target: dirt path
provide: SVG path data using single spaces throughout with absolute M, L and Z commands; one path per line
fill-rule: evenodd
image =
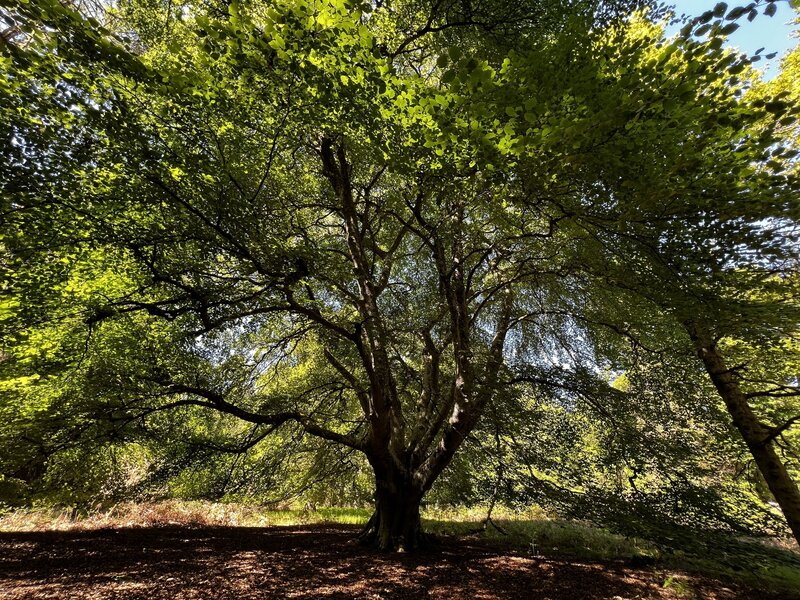
M 423 598 L 485 600 L 502 598 L 568 600 L 589 599 L 700 598 L 777 600 L 780 596 L 728 588 L 707 580 L 691 580 L 694 593 L 662 587 L 668 574 L 658 569 L 636 569 L 621 563 L 590 563 L 532 557 L 505 552 L 479 541 L 444 539 L 435 551 L 413 555 L 376 553 L 351 544 L 354 530 L 345 526 L 312 526 L 257 528 L 211 527 L 144 528 L 0 533 L 0 598 L 7 600 L 35 598 L 60 599 L 224 599 L 289 598 L 366 599 Z

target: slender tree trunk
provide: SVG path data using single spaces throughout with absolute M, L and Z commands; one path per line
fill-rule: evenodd
M 375 468 L 376 481 L 375 510 L 360 537 L 361 541 L 365 544 L 374 546 L 382 550 L 399 551 L 414 551 L 425 543 L 428 538 L 422 531 L 420 513 L 420 505 L 424 492 L 414 483 L 410 472 L 395 468 L 389 469 Z
M 714 341 L 708 333 L 695 323 L 689 323 L 687 327 L 698 354 L 725 404 L 734 424 L 744 440 L 769 488 L 783 513 L 795 539 L 800 545 L 800 492 L 775 450 L 770 428 L 761 423 L 749 405 L 747 397 L 743 392 L 735 375 L 726 365 Z

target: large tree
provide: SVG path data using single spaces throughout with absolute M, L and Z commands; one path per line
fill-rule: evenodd
M 364 454 L 375 474 L 375 511 L 363 537 L 382 548 L 415 548 L 421 541 L 420 502 L 488 409 L 512 399 L 525 386 L 547 384 L 566 389 L 586 380 L 610 394 L 589 329 L 602 326 L 627 339 L 632 335 L 619 306 L 629 293 L 650 302 L 653 317 L 686 327 L 702 349 L 724 309 L 751 315 L 731 296 L 773 287 L 756 269 L 794 259 L 786 228 L 764 226 L 772 218 L 794 223 L 791 199 L 797 189 L 776 123 L 790 108 L 779 99 L 752 100 L 744 93 L 746 60 L 721 49 L 721 38 L 666 40 L 644 13 L 626 19 L 637 2 L 491 3 L 479 11 L 461 2 L 353 4 L 341 1 L 122 3 L 100 25 L 59 2 L 33 0 L 6 8 L 2 59 L 8 74 L 1 91 L 7 142 L 3 157 L 3 254 L 8 321 L 6 369 L 21 387 L 51 368 L 88 360 L 81 421 L 91 413 L 109 422 L 144 423 L 167 410 L 182 415 L 206 409 L 253 424 L 260 435 L 289 426 Z M 796 317 L 781 310 L 780 335 L 793 335 Z M 795 531 L 792 505 L 773 487 Z M 31 350 L 32 331 L 47 343 Z M 556 317 L 557 334 L 542 321 Z

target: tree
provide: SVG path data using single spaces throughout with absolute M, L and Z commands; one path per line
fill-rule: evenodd
M 798 185 L 792 161 L 798 152 L 783 128 L 795 123 L 797 106 L 788 90 L 774 91 L 764 97 L 751 97 L 744 105 L 727 94 L 715 95 L 710 80 L 694 88 L 684 80 L 688 72 L 698 79 L 717 76 L 704 61 L 685 61 L 673 72 L 669 67 L 656 69 L 653 80 L 641 71 L 636 75 L 654 84 L 651 90 L 664 90 L 657 83 L 667 72 L 678 76 L 675 82 L 684 93 L 680 114 L 675 115 L 661 98 L 639 101 L 639 113 L 656 112 L 627 128 L 639 131 L 634 138 L 626 137 L 607 154 L 602 150 L 588 167 L 591 179 L 601 180 L 612 169 L 623 189 L 617 189 L 615 205 L 598 214 L 591 205 L 578 207 L 575 218 L 592 236 L 587 264 L 601 277 L 638 294 L 669 313 L 683 325 L 703 365 L 795 535 L 800 540 L 800 493 L 776 447 L 776 438 L 794 423 L 793 417 L 773 426 L 763 423 L 751 406 L 753 398 L 794 398 L 799 392 L 791 379 L 743 376 L 744 365 L 732 368 L 727 365 L 720 340 L 744 339 L 765 349 L 795 338 L 797 319 L 796 192 Z M 703 43 L 689 41 L 685 52 L 705 54 L 706 60 L 725 65 L 726 72 L 734 76 L 747 69 L 747 61 L 721 49 L 721 39 L 714 36 L 731 30 L 722 17 L 731 20 L 748 12 L 740 8 L 727 13 L 724 5 L 690 23 L 684 35 L 712 30 L 712 39 Z M 660 128 L 658 136 L 647 135 L 653 126 Z M 671 119 L 683 120 L 683 126 L 676 127 Z M 774 13 L 769 4 L 765 13 Z
M 419 504 L 491 405 L 501 406 L 531 384 L 587 381 L 608 397 L 617 394 L 595 369 L 603 358 L 586 332 L 605 325 L 630 338 L 614 302 L 632 292 L 649 299 L 652 312 L 674 311 L 677 325 L 696 312 L 699 290 L 719 307 L 732 302 L 715 278 L 723 271 L 735 291 L 759 288 L 752 268 L 762 257 L 789 260 L 794 252 L 780 231 L 759 230 L 755 224 L 783 215 L 798 182 L 784 170 L 791 158 L 769 121 L 789 106 L 750 102 L 737 78 L 748 62 L 720 49 L 721 41 L 670 40 L 643 15 L 619 21 L 635 3 L 493 3 L 480 13 L 461 3 L 352 5 L 345 2 L 193 3 L 165 7 L 144 2 L 123 2 L 103 26 L 56 2 L 36 0 L 12 5 L 3 15 L 26 35 L 2 46 L 7 77 L 2 97 L 8 144 L 3 156 L 5 307 L 10 323 L 4 367 L 17 391 L 51 368 L 87 361 L 81 396 L 70 396 L 68 412 L 82 422 L 99 415 L 104 423 L 143 426 L 167 410 L 186 418 L 205 409 L 252 424 L 254 439 L 288 426 L 364 454 L 375 475 L 375 512 L 362 537 L 381 548 L 416 548 L 423 540 Z M 606 314 L 593 314 L 580 301 L 605 295 Z M 716 206 L 715 194 L 736 192 L 748 199 Z M 557 336 L 540 325 L 545 315 L 559 316 Z

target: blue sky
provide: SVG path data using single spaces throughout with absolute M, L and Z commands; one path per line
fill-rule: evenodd
M 745 16 L 736 22 L 742 26 L 729 37 L 729 45 L 736 47 L 745 53 L 752 54 L 761 47 L 765 47 L 763 54 L 778 52 L 778 57 L 774 60 L 767 62 L 762 61 L 758 66 L 765 71 L 764 77 L 769 78 L 776 76 L 780 58 L 788 50 L 795 46 L 800 40 L 792 35 L 793 29 L 798 28 L 791 23 L 799 14 L 792 10 L 786 0 L 778 2 L 776 15 L 770 18 L 761 14 L 752 22 L 748 22 Z M 712 8 L 717 4 L 719 0 L 670 0 L 676 7 L 676 13 L 696 16 Z M 730 8 L 748 3 L 741 0 L 733 0 L 728 2 Z M 680 28 L 676 26 L 675 31 Z

